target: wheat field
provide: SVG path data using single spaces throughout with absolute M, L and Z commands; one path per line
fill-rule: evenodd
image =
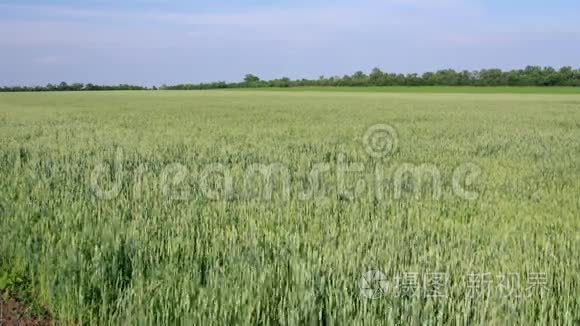
M 580 315 L 580 94 L 429 94 L 331 91 L 283 92 L 245 90 L 189 92 L 0 93 L 0 292 L 20 293 L 59 324 L 212 325 L 237 324 L 297 325 L 442 324 L 485 325 L 533 324 L 578 325 Z

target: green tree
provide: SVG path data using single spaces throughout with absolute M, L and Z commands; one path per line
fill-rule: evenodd
M 381 85 L 384 75 L 384 73 L 378 68 L 374 68 L 369 75 L 369 79 L 371 84 L 376 86 Z
M 256 83 L 260 81 L 260 78 L 252 74 L 246 74 L 244 78 L 244 82 L 247 83 Z

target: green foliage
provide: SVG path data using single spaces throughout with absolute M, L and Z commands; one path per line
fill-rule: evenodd
M 537 95 L 544 94 L 548 95 L 553 94 L 580 94 L 580 88 L 576 87 L 546 87 L 514 86 L 502 87 L 492 86 L 488 87 L 470 86 L 424 86 L 420 87 L 408 86 L 380 86 L 358 87 L 322 86 L 301 86 L 303 87 L 269 88 L 260 88 L 260 91 L 283 92 L 299 92 L 348 93 L 396 93 L 423 94 L 497 94 L 524 94 Z M 241 89 L 235 89 L 235 91 L 242 91 L 253 92 L 256 90 L 248 87 Z
M 579 317 L 580 225 L 580 123 L 580 95 L 492 94 L 426 94 L 350 93 L 331 90 L 324 92 L 211 91 L 207 92 L 124 92 L 0 94 L 0 195 L 9 212 L 0 218 L 0 273 L 4 287 L 23 282 L 35 301 L 47 306 L 59 324 L 163 325 L 312 324 L 377 325 L 391 324 L 540 325 L 572 325 Z M 302 201 L 293 193 L 288 200 L 259 201 L 233 197 L 218 202 L 204 197 L 195 181 L 202 167 L 216 162 L 231 168 L 237 188 L 242 171 L 253 164 L 279 162 L 289 166 L 297 183 L 315 163 L 335 163 L 340 155 L 372 172 L 379 163 L 387 176 L 391 168 L 406 163 L 436 165 L 441 171 L 445 192 L 440 200 L 410 197 L 377 199 L 362 195 L 351 201 L 330 193 L 327 201 Z M 380 269 L 392 280 L 397 273 L 448 272 L 450 280 L 446 298 L 386 295 L 373 301 L 360 296 L 360 276 L 370 269 Z M 534 272 L 546 273 L 549 279 L 545 293 L 522 297 L 490 295 L 471 299 L 463 277 L 472 272 L 515 273 L 523 278 Z M 361 143 L 365 129 L 379 123 L 390 123 L 399 133 L 399 150 L 384 159 L 368 157 Z M 481 194 L 476 201 L 461 200 L 448 191 L 453 168 L 466 161 L 478 165 L 483 173 L 476 185 Z M 111 200 L 98 199 L 90 186 L 91 173 L 99 163 L 112 167 L 117 159 L 123 164 L 122 188 Z M 179 186 L 190 191 L 186 200 L 170 200 L 159 187 L 159 176 L 172 163 L 181 163 L 190 171 Z M 139 166 L 147 167 L 140 188 L 134 185 Z M 104 185 L 116 179 L 105 174 Z
M 317 80 L 302 79 L 298 80 L 291 80 L 286 77 L 266 81 L 253 74 L 246 74 L 242 82 L 236 83 L 228 83 L 223 81 L 207 83 L 193 84 L 163 85 L 158 89 L 167 90 L 192 90 L 238 88 L 276 88 L 324 86 L 348 87 L 389 86 L 486 86 L 508 86 L 531 87 L 561 86 L 576 87 L 580 86 L 580 69 L 575 70 L 571 67 L 563 67 L 558 70 L 548 67 L 529 66 L 522 70 L 503 71 L 499 69 L 485 69 L 478 71 L 464 71 L 458 72 L 452 69 L 442 70 L 435 72 L 427 72 L 421 75 L 414 73 L 406 74 L 384 73 L 378 68 L 374 68 L 368 76 L 362 71 L 355 72 L 352 76 L 334 77 L 326 78 L 322 76 Z M 149 90 L 145 87 L 123 84 L 115 86 L 102 86 L 90 84 L 75 83 L 69 86 L 66 82 L 62 82 L 57 86 L 50 84 L 44 87 L 40 86 L 31 87 L 23 86 L 0 87 L 0 92 L 49 91 L 93 91 L 116 90 Z M 154 85 L 150 90 L 158 90 Z
M 260 78 L 252 74 L 247 74 L 244 79 L 244 82 L 249 83 L 256 83 L 260 81 Z
M 10 269 L 8 270 L 0 270 L 0 293 L 4 293 L 9 290 L 13 290 L 17 289 L 23 285 L 24 281 L 21 272 L 14 269 Z
M 530 66 L 522 70 L 503 71 L 499 69 L 484 69 L 480 71 L 464 71 L 458 72 L 451 69 L 429 72 L 419 75 L 415 73 L 406 74 L 384 73 L 378 68 L 374 68 L 368 76 L 362 71 L 355 72 L 352 76 L 346 75 L 342 77 L 332 77 L 326 78 L 322 76 L 317 80 L 302 79 L 293 81 L 286 78 L 263 81 L 251 74 L 246 75 L 242 83 L 227 83 L 223 82 L 195 84 L 185 84 L 163 87 L 163 89 L 174 90 L 210 89 L 225 88 L 249 88 L 272 87 L 310 87 L 314 86 L 357 87 L 381 86 L 477 86 L 496 87 L 500 86 L 525 87 L 566 86 L 575 87 L 580 86 L 580 69 L 575 70 L 570 67 L 563 67 L 558 71 L 550 67 L 538 67 Z
M 56 91 L 100 91 L 123 90 L 148 90 L 148 88 L 146 87 L 124 84 L 116 85 L 95 85 L 91 83 L 84 84 L 82 83 L 73 83 L 72 85 L 68 85 L 66 82 L 62 82 L 56 86 L 52 84 L 48 84 L 45 86 L 8 86 L 0 87 L 0 92 L 33 92 Z
M 20 264 L 11 264 L 7 261 L 3 261 L 4 258 L 0 259 L 0 295 L 4 301 L 8 301 L 11 298 L 15 299 L 26 304 L 28 310 L 26 311 L 27 315 L 35 317 L 43 317 L 48 316 L 48 313 L 44 307 L 39 304 L 39 299 L 34 289 L 29 286 L 31 282 L 26 273 Z

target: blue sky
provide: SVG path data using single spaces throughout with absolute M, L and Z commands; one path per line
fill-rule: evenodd
M 341 75 L 359 70 L 368 71 L 375 66 L 390 72 L 421 72 L 442 69 L 519 68 L 529 65 L 580 67 L 580 2 L 569 0 L 540 1 L 536 0 L 489 1 L 477 0 L 361 0 L 355 1 L 255 0 L 195 1 L 173 0 L 88 0 L 82 1 L 60 0 L 45 1 L 31 0 L 8 1 L 0 0 L 0 85 L 36 85 L 63 81 L 108 84 L 127 83 L 151 85 L 224 80 L 239 81 L 245 73 L 253 73 L 265 78 L 287 77 L 294 78 Z

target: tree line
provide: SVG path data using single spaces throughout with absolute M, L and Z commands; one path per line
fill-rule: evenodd
M 59 84 L 48 84 L 45 86 L 10 86 L 0 87 L 0 92 L 35 92 L 58 91 L 97 91 L 120 90 L 143 90 L 158 89 L 155 87 L 151 88 L 140 86 L 126 84 L 114 85 L 97 85 L 90 83 L 85 84 L 79 83 L 67 84 L 66 82 L 62 82 Z
M 329 86 L 363 87 L 368 86 L 576 86 L 580 86 L 580 69 L 574 69 L 570 67 L 563 67 L 557 70 L 551 67 L 528 66 L 524 69 L 505 71 L 498 69 L 485 69 L 477 71 L 456 71 L 452 69 L 442 70 L 435 72 L 427 72 L 420 75 L 415 73 L 409 74 L 386 73 L 375 67 L 368 75 L 360 70 L 351 75 L 328 77 L 322 76 L 315 80 L 304 79 L 292 80 L 286 77 L 272 80 L 261 80 L 258 76 L 247 74 L 242 82 L 234 83 L 219 82 L 195 84 L 183 84 L 171 86 L 162 86 L 161 89 L 178 90 L 202 89 L 239 88 L 275 87 Z
M 580 69 L 574 69 L 570 67 L 564 67 L 557 69 L 550 67 L 529 66 L 523 69 L 504 71 L 500 69 L 484 69 L 476 71 L 456 71 L 452 69 L 441 70 L 434 72 L 402 74 L 382 72 L 379 68 L 375 68 L 368 74 L 358 71 L 351 75 L 328 77 L 321 76 L 317 79 L 304 79 L 292 80 L 286 77 L 270 80 L 263 80 L 252 74 L 247 74 L 241 82 L 228 83 L 223 81 L 207 83 L 192 84 L 162 85 L 158 89 L 169 90 L 192 90 L 238 88 L 283 87 L 328 86 L 360 87 L 367 86 L 539 86 L 543 87 L 558 86 L 565 86 L 580 87 Z M 90 91 L 113 90 L 158 90 L 155 86 L 151 88 L 124 84 L 115 86 L 105 86 L 76 83 L 70 85 L 63 82 L 57 85 L 36 86 L 32 87 L 23 86 L 7 87 L 0 87 L 0 91 L 8 92 L 13 91 Z

